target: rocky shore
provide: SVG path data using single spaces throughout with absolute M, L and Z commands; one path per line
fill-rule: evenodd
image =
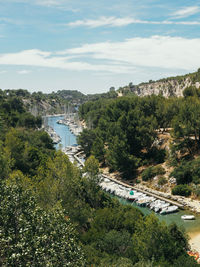
M 55 132 L 53 128 L 49 126 L 45 126 L 44 128 L 45 130 L 49 135 L 52 139 L 54 144 L 57 144 L 61 142 L 61 139 L 59 135 Z

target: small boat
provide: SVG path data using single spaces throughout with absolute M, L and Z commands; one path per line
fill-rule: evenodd
M 185 215 L 181 216 L 181 219 L 186 220 L 194 220 L 195 218 L 195 216 L 193 215 Z
M 174 205 L 175 206 L 170 206 L 165 208 L 160 211 L 160 214 L 163 215 L 171 213 L 178 211 L 178 207 Z

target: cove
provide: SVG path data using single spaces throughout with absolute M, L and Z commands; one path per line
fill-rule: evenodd
M 187 233 L 198 232 L 200 233 L 200 215 L 195 215 L 196 220 L 187 221 L 181 220 L 181 216 L 185 214 L 192 214 L 190 211 L 186 210 L 180 210 L 179 212 L 171 214 L 166 215 L 162 215 L 154 213 L 154 212 L 149 209 L 144 207 L 140 207 L 134 202 L 130 202 L 124 199 L 114 196 L 110 195 L 113 197 L 118 199 L 122 204 L 127 205 L 131 205 L 141 210 L 144 215 L 147 215 L 153 212 L 160 221 L 164 221 L 166 224 L 175 223 L 180 227 L 184 227 Z M 57 134 L 61 137 L 61 142 L 55 146 L 58 150 L 61 143 L 62 147 L 74 145 L 78 144 L 77 143 L 76 136 L 71 133 L 68 126 L 55 123 L 59 120 L 65 118 L 62 116 L 53 116 L 51 117 L 47 117 L 47 121 L 48 125 L 52 127 Z

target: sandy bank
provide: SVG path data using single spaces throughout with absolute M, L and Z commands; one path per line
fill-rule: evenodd
M 188 233 L 188 234 L 190 238 L 189 243 L 191 247 L 191 250 L 195 250 L 200 253 L 200 231 L 196 232 L 194 232 Z

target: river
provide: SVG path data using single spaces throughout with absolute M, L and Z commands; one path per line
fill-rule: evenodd
M 164 221 L 168 224 L 175 222 L 176 224 L 185 228 L 186 232 L 190 233 L 195 232 L 196 232 L 200 233 L 200 216 L 195 215 L 196 219 L 194 220 L 189 221 L 185 221 L 181 219 L 181 216 L 185 214 L 193 214 L 189 211 L 186 211 L 182 210 L 178 212 L 173 214 L 163 215 L 156 214 L 156 217 L 158 217 L 160 221 Z M 60 144 L 64 147 L 66 146 L 70 146 L 74 144 L 77 144 L 76 137 L 70 132 L 69 127 L 64 125 L 58 124 L 57 125 L 56 121 L 64 118 L 61 116 L 59 117 L 48 117 L 48 125 L 52 127 L 57 134 L 61 137 L 61 143 L 60 143 L 54 146 L 58 149 Z M 138 208 L 139 209 L 146 215 L 150 214 L 152 211 L 147 208 L 137 206 L 134 202 L 132 203 L 124 199 L 118 198 L 119 199 L 121 203 L 128 205 L 132 205 Z

